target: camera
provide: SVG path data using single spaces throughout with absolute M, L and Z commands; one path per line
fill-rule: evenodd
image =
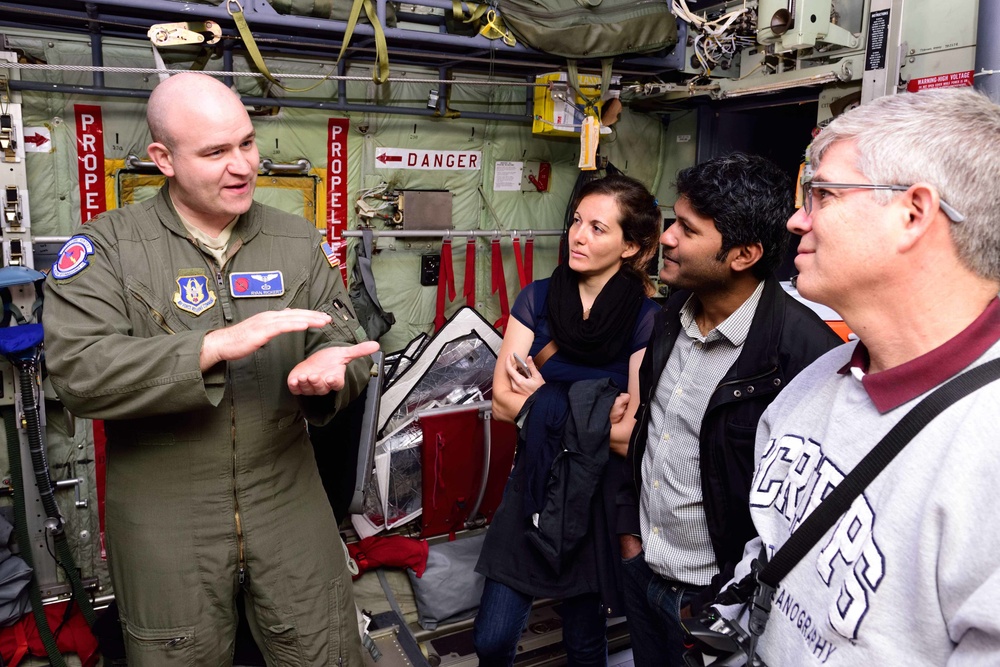
M 751 651 L 749 634 L 736 622 L 725 618 L 713 607 L 708 607 L 700 616 L 683 621 L 688 635 L 688 643 L 694 645 L 684 655 L 685 667 L 766 667 L 765 662 L 755 655 L 748 661 L 748 656 Z

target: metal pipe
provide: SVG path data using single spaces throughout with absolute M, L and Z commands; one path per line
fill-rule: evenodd
M 265 158 L 260 161 L 259 170 L 266 173 L 297 173 L 304 174 L 309 172 L 312 166 L 309 160 L 304 158 L 300 158 L 292 163 L 279 163 L 275 162 L 269 158 Z
M 483 413 L 491 411 L 491 401 L 479 401 L 472 403 L 435 408 L 430 408 L 421 410 L 415 413 L 414 417 L 417 418 L 462 413 L 477 410 Z
M 467 58 L 475 52 L 489 55 L 491 66 L 502 63 L 522 67 L 562 67 L 565 60 L 519 44 L 510 47 L 480 35 L 469 36 L 385 27 L 385 33 L 394 53 L 406 53 L 405 45 L 428 46 L 449 46 L 457 49 L 456 58 Z M 227 26 L 233 25 L 224 1 L 218 6 L 159 0 L 98 0 L 92 4 L 103 8 L 109 23 L 105 35 L 142 39 L 149 24 L 131 16 L 124 9 L 140 9 L 142 13 L 153 12 L 167 20 L 186 21 L 196 17 L 213 20 Z M 260 43 L 282 36 L 280 41 L 268 49 L 288 52 L 282 45 L 290 33 L 300 40 L 307 39 L 306 33 L 318 33 L 323 41 L 317 45 L 328 49 L 331 33 L 346 31 L 346 22 L 305 16 L 279 14 L 262 1 L 245 8 L 245 13 Z M 666 56 L 643 56 L 622 58 L 616 65 L 616 73 L 641 75 L 678 69 L 683 63 L 684 49 L 676 49 Z M 42 13 L 46 16 L 54 16 L 70 25 L 88 21 L 87 15 L 79 11 L 22 4 L 22 0 L 18 2 L 0 2 L 0 16 L 15 16 L 20 12 Z M 413 5 L 437 8 L 451 11 L 451 0 L 417 0 Z M 357 23 L 355 34 L 371 38 L 375 34 L 372 26 L 366 23 Z M 0 20 L 0 25 L 11 25 L 18 28 L 32 27 L 27 20 L 13 22 Z M 438 49 L 426 49 L 426 56 L 441 57 Z M 37 25 L 48 32 L 51 26 L 39 20 Z M 236 35 L 233 27 L 224 31 L 227 36 Z M 526 61 L 524 55 L 534 55 L 538 60 Z M 266 28 L 273 28 L 270 35 L 266 34 Z M 59 28 L 72 32 L 73 28 Z M 264 10 L 257 10 L 258 3 Z
M 234 24 L 224 2 L 217 6 L 160 0 L 98 0 L 94 4 L 102 8 L 104 13 L 118 16 L 108 8 L 118 8 L 141 11 L 145 15 L 155 15 L 165 21 L 187 21 L 195 18 L 213 20 L 227 27 Z M 245 3 L 244 14 L 254 32 L 276 28 L 280 34 L 298 34 L 304 30 L 322 33 L 327 37 L 331 31 L 342 34 L 346 31 L 346 21 L 295 15 L 279 14 L 263 3 L 267 10 L 262 11 L 257 8 L 257 4 Z M 466 51 L 476 48 L 490 49 L 496 47 L 493 41 L 481 35 L 471 37 L 384 27 L 384 32 L 389 42 L 407 42 L 460 48 Z M 418 0 L 409 4 L 436 8 L 452 11 L 451 0 Z M 370 24 L 358 22 L 354 30 L 355 36 L 372 38 L 375 30 Z M 513 47 L 503 46 L 504 52 L 524 54 L 539 53 L 519 43 Z M 45 8 L 46 13 L 56 11 L 67 17 L 74 16 L 85 21 L 86 15 L 79 12 Z M 0 3 L 0 10 L 14 6 L 9 3 Z M 31 8 L 37 11 L 39 5 L 33 4 Z
M 242 99 L 243 104 L 266 107 L 288 107 L 347 112 L 382 113 L 394 115 L 433 116 L 437 113 L 435 109 L 400 107 L 381 105 L 372 105 L 288 98 L 251 97 L 245 95 Z M 97 96 L 122 97 L 145 99 L 149 97 L 151 91 L 120 88 L 68 85 L 21 80 L 9 80 L 8 85 L 12 90 Z M 462 118 L 478 120 L 489 120 L 519 122 L 529 122 L 533 119 L 529 116 L 481 112 L 459 112 Z
M 975 69 L 977 73 L 983 73 L 974 77 L 974 86 L 994 101 L 1000 103 L 1000 76 L 994 72 L 1000 69 L 1000 3 L 994 1 L 980 0 L 979 4 L 978 15 Z
M 234 72 L 233 42 L 227 40 L 227 41 L 223 43 L 223 69 L 227 72 Z M 233 87 L 234 83 L 233 75 L 227 74 L 223 77 L 223 81 L 227 87 Z
M 491 453 L 492 444 L 491 441 L 491 430 L 492 410 L 484 412 L 482 421 L 483 425 L 483 457 L 482 470 L 478 489 L 474 503 L 467 516 L 465 523 L 466 528 L 477 526 L 479 522 L 479 510 L 482 504 L 488 486 L 490 469 Z
M 439 87 L 436 108 L 437 113 L 442 117 L 447 117 L 446 115 L 448 111 L 447 104 L 448 96 L 450 91 L 448 84 L 442 83 Z M 448 69 L 444 67 L 439 67 L 439 78 L 443 81 L 449 77 Z
M 279 163 L 274 161 L 270 158 L 264 158 L 259 161 L 258 171 L 264 174 L 275 173 L 307 173 L 312 167 L 311 162 L 305 158 L 300 158 L 293 162 L 289 163 Z M 125 165 L 130 169 L 139 170 L 160 171 L 154 161 L 144 160 L 133 154 L 129 154 L 125 160 Z
M 91 44 L 91 54 L 92 64 L 96 67 L 103 67 L 103 44 L 101 32 L 101 27 L 98 21 L 99 13 L 95 4 L 91 3 L 87 3 L 85 7 L 90 20 L 89 25 Z M 104 72 L 100 70 L 94 70 L 92 80 L 94 86 L 99 88 L 104 86 Z

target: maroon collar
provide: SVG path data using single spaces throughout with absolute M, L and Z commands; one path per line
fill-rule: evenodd
M 870 362 L 868 350 L 862 342 L 858 343 L 849 362 L 839 372 L 845 374 L 857 367 L 866 373 L 862 379 L 863 386 L 878 411 L 883 414 L 921 395 L 957 374 L 975 361 L 1000 339 L 1000 299 L 994 298 L 980 316 L 965 329 L 947 342 L 925 354 L 896 367 L 873 374 L 867 374 Z

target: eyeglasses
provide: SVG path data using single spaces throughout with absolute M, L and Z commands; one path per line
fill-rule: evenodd
M 803 181 L 803 206 L 807 214 L 811 215 L 814 201 L 813 189 L 856 189 L 902 191 L 908 190 L 912 186 L 877 184 L 856 184 L 810 181 Z M 952 222 L 959 223 L 965 221 L 965 216 L 944 200 L 939 198 L 939 207 Z

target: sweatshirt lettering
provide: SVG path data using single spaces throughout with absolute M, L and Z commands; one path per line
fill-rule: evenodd
M 823 542 L 814 564 L 820 580 L 830 589 L 835 585 L 835 574 L 843 578 L 828 610 L 828 622 L 838 635 L 855 640 L 874 594 L 885 575 L 885 558 L 874 537 L 875 514 L 864 493 L 856 499 L 834 527 L 827 541 Z M 821 444 L 800 436 L 787 434 L 770 441 L 753 480 L 750 496 L 750 507 L 769 508 L 778 513 L 788 522 L 790 535 L 846 476 L 824 453 Z

